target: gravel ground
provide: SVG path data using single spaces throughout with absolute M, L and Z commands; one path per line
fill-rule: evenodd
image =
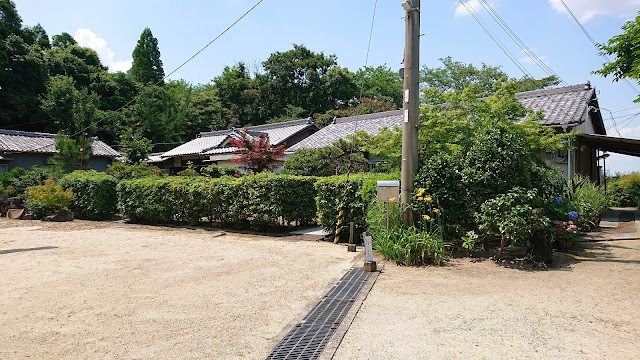
M 352 265 L 355 254 L 330 243 L 302 241 L 295 242 L 269 237 L 232 234 L 222 235 L 216 231 L 176 229 L 103 222 L 75 221 L 67 223 L 53 223 L 0 219 L 0 359 L 89 359 L 96 358 L 129 359 L 264 358 L 271 350 L 277 337 L 288 325 L 302 317 L 305 307 L 317 301 Z
M 555 265 L 547 270 L 525 270 L 499 266 L 489 260 L 473 263 L 466 259 L 453 260 L 445 267 L 409 268 L 387 263 L 338 349 L 333 359 L 577 359 L 640 359 L 640 239 L 593 243 L 575 243 L 571 254 L 554 254 Z

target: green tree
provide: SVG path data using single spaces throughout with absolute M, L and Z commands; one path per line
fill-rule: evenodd
M 294 44 L 292 50 L 272 53 L 267 60 L 263 62 L 264 74 L 258 77 L 260 84 L 260 94 L 263 98 L 262 104 L 269 108 L 270 114 L 269 118 L 279 116 L 288 104 L 305 109 L 311 114 L 315 112 L 322 112 L 335 107 L 334 85 L 331 90 L 328 85 L 328 76 L 329 70 L 337 65 L 335 55 L 326 56 L 322 53 L 316 53 L 301 45 Z
M 622 27 L 623 33 L 613 37 L 605 44 L 597 44 L 601 55 L 613 55 L 617 58 L 612 62 L 603 64 L 603 68 L 594 72 L 605 77 L 612 75 L 614 81 L 618 81 L 622 79 L 634 79 L 640 83 L 640 11 L 635 20 L 626 22 Z M 640 102 L 640 95 L 633 101 Z
M 359 139 L 352 138 L 347 140 L 341 139 L 333 145 L 317 149 L 305 148 L 296 150 L 284 164 L 284 171 L 292 175 L 307 176 L 330 176 L 334 175 L 345 174 L 348 170 L 352 173 L 364 172 L 368 170 L 368 162 L 363 153 L 363 145 Z
M 60 131 L 55 138 L 55 145 L 57 153 L 50 157 L 50 162 L 55 168 L 70 172 L 80 169 L 81 162 L 82 164 L 82 169 L 89 169 L 89 160 L 92 155 L 92 139 L 88 136 L 85 137 L 83 146 L 82 136 L 73 138 Z
M 72 77 L 77 89 L 87 88 L 93 86 L 93 83 L 100 80 L 100 75 L 106 72 L 106 68 L 100 62 L 98 55 L 94 50 L 76 45 L 70 45 L 62 49 L 56 48 L 52 49 L 46 53 L 46 58 L 49 69 L 50 76 L 61 75 Z
M 158 40 L 153 35 L 149 28 L 145 28 L 142 33 L 133 52 L 133 63 L 131 68 L 129 71 L 136 81 L 145 84 L 149 83 L 154 84 L 159 84 L 163 80 L 165 76 L 158 46 Z
M 358 86 L 362 86 L 362 92 L 363 96 L 388 103 L 392 107 L 397 109 L 402 107 L 403 80 L 398 73 L 393 71 L 385 65 L 375 67 L 366 67 L 359 69 L 356 73 L 356 82 Z
M 137 132 L 130 128 L 124 131 L 120 136 L 121 151 L 126 154 L 126 164 L 138 164 L 147 159 L 152 149 L 151 140 L 143 137 Z
M 18 129 L 29 130 L 46 128 L 46 119 L 40 109 L 40 102 L 39 97 L 45 93 L 48 76 L 47 68 L 40 46 L 26 44 L 22 38 L 15 34 L 9 34 L 7 38 L 2 42 L 5 53 L 7 57 L 4 66 L 0 66 L 4 71 L 0 79 L 0 126 L 11 126 L 15 129 L 19 125 Z
M 248 70 L 243 62 L 239 62 L 231 67 L 225 66 L 221 75 L 213 79 L 213 86 L 216 90 L 222 106 L 225 109 L 228 126 L 233 126 L 240 127 L 248 125 L 257 125 L 264 122 L 266 119 L 261 120 L 259 115 L 255 110 L 255 105 L 257 98 L 256 81 L 252 79 Z
M 87 132 L 92 134 L 95 130 L 95 123 L 98 98 L 94 93 L 90 93 L 87 89 L 77 90 L 73 79 L 66 76 L 59 75 L 52 77 L 47 87 L 47 94 L 42 99 L 42 108 L 47 115 L 54 121 L 58 128 L 65 130 L 67 134 L 75 134 Z
M 58 35 L 54 35 L 52 38 L 52 46 L 55 48 L 61 49 L 65 49 L 69 46 L 73 45 L 77 45 L 77 41 L 73 38 L 73 36 L 66 32 L 64 32 Z
M 446 92 L 453 92 L 459 94 L 471 84 L 477 85 L 478 96 L 488 96 L 494 92 L 493 86 L 495 82 L 503 78 L 513 82 L 517 92 L 535 90 L 559 84 L 559 79 L 554 76 L 538 79 L 524 78 L 519 80 L 514 78 L 510 78 L 499 66 L 490 66 L 483 63 L 479 69 L 472 64 L 466 64 L 459 61 L 455 61 L 450 57 L 438 59 L 443 63 L 442 67 L 434 68 L 430 68 L 424 65 L 420 72 L 420 84 L 423 89 L 422 102 L 428 104 L 439 104 L 444 102 L 440 95 Z

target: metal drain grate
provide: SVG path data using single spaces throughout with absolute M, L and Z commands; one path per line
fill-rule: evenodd
M 352 305 L 371 273 L 356 268 L 349 271 L 333 287 L 313 308 L 284 338 L 274 349 L 266 359 L 294 359 L 309 360 L 318 358 L 329 340 Z

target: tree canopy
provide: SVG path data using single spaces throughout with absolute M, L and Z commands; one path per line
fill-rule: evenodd
M 130 73 L 136 81 L 145 84 L 149 83 L 154 84 L 160 83 L 164 78 L 163 64 L 160 58 L 160 51 L 158 47 L 158 40 L 153 35 L 149 28 L 145 28 L 142 33 L 132 54 L 133 61 Z

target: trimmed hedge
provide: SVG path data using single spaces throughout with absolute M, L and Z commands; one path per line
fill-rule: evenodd
M 206 219 L 210 221 L 241 227 L 262 228 L 279 226 L 280 219 L 289 224 L 296 222 L 302 224 L 312 223 L 315 215 L 315 192 L 314 188 L 315 178 L 267 174 L 247 176 L 238 179 L 230 177 L 212 178 L 202 177 L 188 178 L 184 177 L 146 178 L 122 181 L 117 187 L 118 197 L 118 205 L 123 214 L 135 222 L 152 223 L 188 222 L 194 224 Z
M 345 211 L 343 223 L 347 226 L 350 222 L 354 222 L 356 235 L 360 234 L 366 227 L 366 219 L 369 206 L 375 200 L 377 192 L 377 180 L 396 180 L 400 178 L 400 174 L 395 173 L 389 174 L 380 174 L 365 173 L 350 175 L 347 183 L 346 179 L 346 175 L 342 175 L 323 178 L 316 182 L 315 187 L 317 195 L 316 200 L 318 215 L 321 225 L 324 229 L 335 234 L 341 202 L 345 202 Z M 348 237 L 348 231 L 341 231 L 341 240 L 346 240 Z
M 116 186 L 118 182 L 114 177 L 103 173 L 94 171 L 78 170 L 64 176 L 57 183 L 65 189 L 71 189 L 76 195 L 76 199 L 71 203 L 70 207 L 76 218 L 94 220 L 103 220 L 107 218 L 111 218 L 115 213 L 117 208 Z

